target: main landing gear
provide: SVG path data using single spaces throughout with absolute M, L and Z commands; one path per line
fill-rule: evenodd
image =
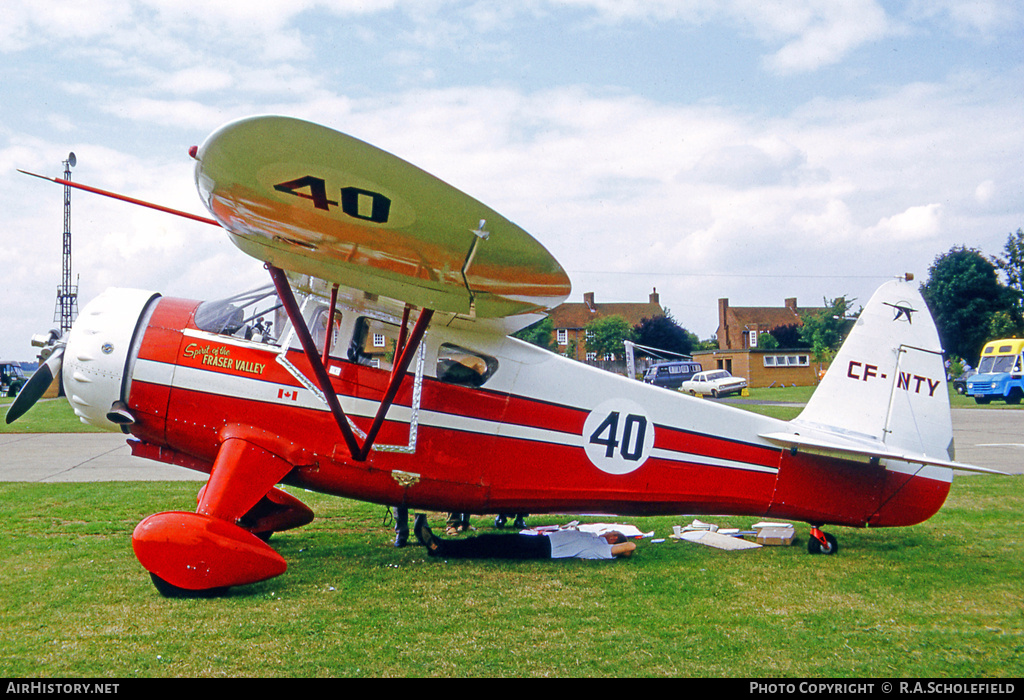
M 271 533 L 307 524 L 313 519 L 312 511 L 292 496 L 274 487 L 292 468 L 291 464 L 270 450 L 272 441 L 244 428 L 229 427 L 212 469 L 210 479 L 199 493 L 197 510 L 193 513 L 179 511 L 159 513 L 144 519 L 135 529 L 132 539 L 134 552 L 160 593 L 168 597 L 209 597 L 223 594 L 230 587 L 258 582 L 281 574 L 288 568 L 285 560 L 266 543 Z
M 808 550 L 809 554 L 824 554 L 828 555 L 835 554 L 838 550 L 838 543 L 836 537 L 829 533 L 822 532 L 817 525 L 812 525 L 808 542 Z

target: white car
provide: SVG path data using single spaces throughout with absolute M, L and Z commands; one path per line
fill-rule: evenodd
M 733 377 L 727 370 L 713 370 L 696 374 L 690 379 L 683 382 L 679 390 L 694 395 L 700 394 L 718 397 L 741 393 L 747 386 L 746 380 L 741 377 Z

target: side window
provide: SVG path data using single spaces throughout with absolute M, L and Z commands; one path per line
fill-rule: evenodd
M 387 370 L 392 369 L 400 330 L 399 325 L 364 316 L 359 318 L 355 325 L 355 331 L 348 349 L 348 360 L 361 364 Z
M 311 333 L 315 344 L 321 355 L 323 354 L 327 332 L 327 325 L 330 320 L 330 311 L 328 306 L 324 306 L 318 308 L 314 313 L 310 327 Z M 336 310 L 330 346 L 332 355 L 337 355 L 340 341 L 340 330 L 342 318 L 342 314 Z
M 436 375 L 437 379 L 444 382 L 474 387 L 482 386 L 494 373 L 498 368 L 498 363 L 495 358 L 455 345 L 446 343 L 439 347 Z

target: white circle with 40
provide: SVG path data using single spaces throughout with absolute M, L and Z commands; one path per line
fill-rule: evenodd
M 640 468 L 651 454 L 654 441 L 654 426 L 643 407 L 636 403 L 625 399 L 611 399 L 602 403 L 591 412 L 585 422 L 583 432 L 584 449 L 590 461 L 601 471 L 615 475 L 628 474 Z

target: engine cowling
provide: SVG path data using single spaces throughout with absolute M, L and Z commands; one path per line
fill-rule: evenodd
M 133 420 L 125 405 L 129 389 L 131 371 L 147 321 L 160 295 L 152 291 L 120 288 L 110 288 L 87 304 L 78 317 L 69 333 L 63 359 L 62 378 L 65 394 L 75 413 L 84 424 L 116 431 Z

